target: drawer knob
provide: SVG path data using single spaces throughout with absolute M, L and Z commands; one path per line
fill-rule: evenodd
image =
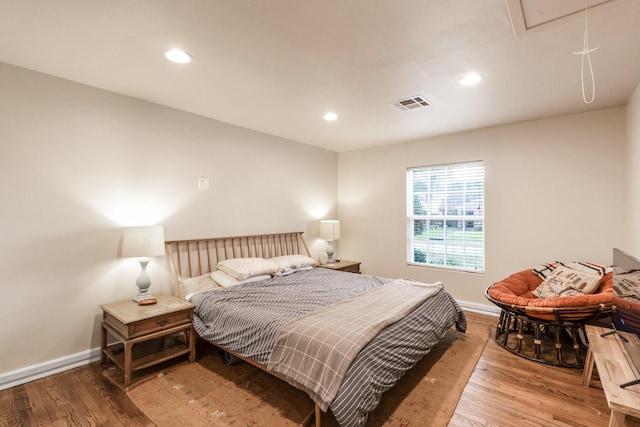
M 165 324 L 169 323 L 169 321 L 168 319 L 164 319 L 157 321 L 156 324 L 161 327 L 167 325 Z

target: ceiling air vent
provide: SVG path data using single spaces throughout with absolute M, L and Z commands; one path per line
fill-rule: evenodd
M 392 103 L 392 105 L 398 108 L 403 111 L 412 110 L 429 106 L 430 102 L 420 95 L 419 95 L 397 101 Z

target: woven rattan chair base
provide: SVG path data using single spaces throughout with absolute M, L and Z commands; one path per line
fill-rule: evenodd
M 532 318 L 502 309 L 494 338 L 500 346 L 512 353 L 530 360 L 555 366 L 575 368 L 583 368 L 587 350 L 586 335 L 584 331 L 584 323 L 548 321 Z

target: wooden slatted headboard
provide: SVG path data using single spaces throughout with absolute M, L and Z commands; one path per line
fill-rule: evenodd
M 302 232 L 288 232 L 284 233 L 215 238 L 165 241 L 165 245 L 174 277 L 174 285 L 176 289 L 176 296 L 183 299 L 178 277 L 196 277 L 216 270 L 218 262 L 226 259 L 255 257 L 270 258 L 278 256 L 299 254 L 311 256 Z

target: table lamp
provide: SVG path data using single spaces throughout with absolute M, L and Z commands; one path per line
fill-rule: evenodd
M 326 252 L 328 257 L 327 262 L 330 263 L 334 263 L 340 261 L 333 258 L 334 252 L 332 245 L 333 241 L 334 241 L 340 238 L 340 220 L 320 220 L 320 238 L 327 241 L 328 245 Z
M 136 282 L 138 289 L 138 294 L 133 300 L 139 303 L 145 300 L 153 300 L 154 298 L 149 292 L 151 281 L 146 269 L 151 257 L 165 255 L 164 232 L 162 226 L 142 226 L 138 227 L 128 227 L 124 229 L 123 234 L 121 257 L 126 258 L 139 258 L 141 270 Z

